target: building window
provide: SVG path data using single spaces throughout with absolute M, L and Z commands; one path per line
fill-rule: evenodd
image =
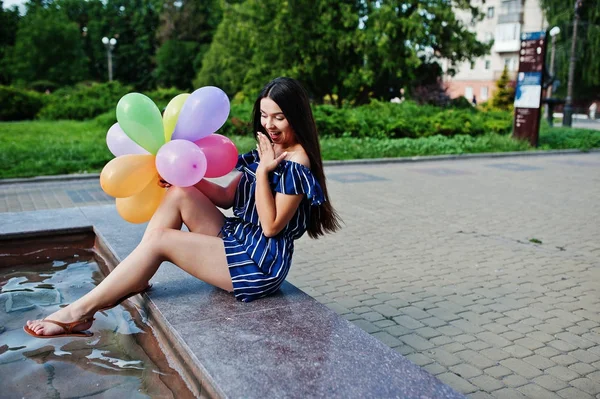
M 488 88 L 487 86 L 485 87 L 481 87 L 480 92 L 480 97 L 481 101 L 486 101 L 488 98 Z
M 509 57 L 504 59 L 504 65 L 508 71 L 512 71 L 516 70 L 517 65 L 515 57 Z
M 470 69 L 473 70 L 475 69 L 475 61 L 471 61 L 470 64 Z
M 464 97 L 470 100 L 473 98 L 473 89 L 474 88 L 466 86 L 468 87 L 465 87 L 465 92 Z
M 494 16 L 494 7 L 488 7 L 487 10 L 487 17 L 488 19 L 492 19 Z
M 491 69 L 490 68 L 491 63 L 490 60 L 486 60 L 485 63 L 485 69 L 487 70 Z

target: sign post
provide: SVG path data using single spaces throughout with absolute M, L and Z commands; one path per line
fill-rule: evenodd
M 529 141 L 532 145 L 537 147 L 538 143 L 541 112 L 542 85 L 546 48 L 545 31 L 538 32 L 522 33 L 521 38 L 521 45 L 519 59 L 520 60 L 515 93 L 514 112 L 513 135 L 516 138 Z

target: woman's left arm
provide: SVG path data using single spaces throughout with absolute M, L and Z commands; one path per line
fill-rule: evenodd
M 287 224 L 291 220 L 302 200 L 304 194 L 292 195 L 277 193 L 274 196 L 270 187 L 268 176 L 285 157 L 287 153 L 282 154 L 276 158 L 270 142 L 265 136 L 260 133 L 258 134 L 259 140 L 258 149 L 260 157 L 259 165 L 256 171 L 256 182 L 255 201 L 259 219 L 263 232 L 266 237 L 272 237 L 278 234 Z

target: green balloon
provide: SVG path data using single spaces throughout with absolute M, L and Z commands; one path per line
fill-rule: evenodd
M 152 154 L 156 154 L 165 141 L 162 118 L 160 111 L 153 101 L 148 97 L 140 93 L 129 93 L 122 97 L 117 105 L 116 113 L 118 123 L 127 136 Z

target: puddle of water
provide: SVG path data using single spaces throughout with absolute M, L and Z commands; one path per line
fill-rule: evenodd
M 87 293 L 102 280 L 103 275 L 92 251 L 84 248 L 69 248 L 62 247 L 43 250 L 23 251 L 19 254 L 8 254 L 6 248 L 0 248 L 0 347 L 0 380 L 2 384 L 1 397 L 60 397 L 185 398 L 194 396 L 177 372 L 170 367 L 149 326 L 144 322 L 143 317 L 132 305 L 119 306 L 102 314 L 97 312 L 95 322 L 90 330 L 94 335 L 88 338 L 73 338 L 37 339 L 26 334 L 22 328 L 26 320 L 43 318 Z M 19 264 L 14 259 L 27 259 L 27 263 Z

